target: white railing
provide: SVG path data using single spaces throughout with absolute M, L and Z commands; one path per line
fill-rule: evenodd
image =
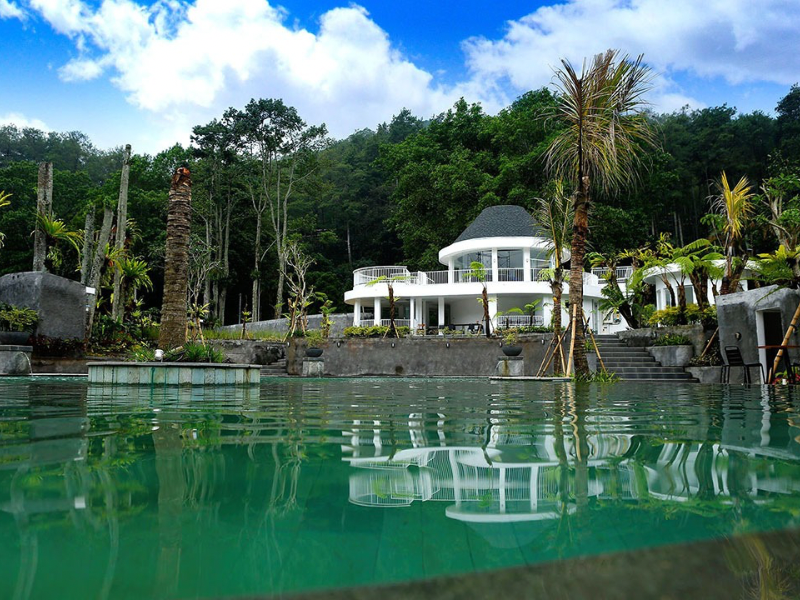
M 453 271 L 453 283 L 468 283 L 481 282 L 480 278 L 474 276 L 474 272 L 470 269 L 458 269 Z M 488 269 L 484 271 L 484 277 L 486 282 L 492 282 L 492 271 Z
M 531 317 L 527 315 L 522 315 L 516 314 L 514 315 L 501 315 L 496 317 L 496 322 L 498 327 L 505 328 L 525 327 L 531 325 Z M 544 322 L 543 315 L 533 316 L 532 326 L 543 326 Z
M 430 271 L 428 272 L 418 272 L 418 282 L 423 285 L 430 284 L 448 284 L 448 271 Z
M 615 274 L 618 282 L 625 282 L 632 276 L 633 270 L 632 266 L 615 267 Z M 609 270 L 603 266 L 599 268 L 593 268 L 591 272 L 601 280 L 605 280 L 607 274 Z
M 549 267 L 533 267 L 531 270 L 531 280 L 535 282 L 539 282 L 548 281 L 548 278 L 543 278 L 542 275 L 543 272 L 549 269 Z
M 396 327 L 410 327 L 410 319 L 398 319 L 397 317 L 394 321 Z M 376 324 L 374 319 L 360 319 L 360 327 L 370 327 Z M 379 319 L 379 325 L 388 327 L 390 324 L 390 319 Z
M 373 281 L 383 277 L 387 279 L 406 278 L 411 279 L 411 274 L 406 266 L 377 266 L 373 267 L 366 267 L 355 270 L 353 274 L 354 280 L 354 286 L 366 285 Z M 403 281 L 398 279 L 398 283 Z
M 524 268 L 498 268 L 498 280 L 502 282 L 519 281 L 524 281 Z

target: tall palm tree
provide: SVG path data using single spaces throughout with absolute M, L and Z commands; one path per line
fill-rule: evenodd
M 162 317 L 159 336 L 159 348 L 166 350 L 181 346 L 186 342 L 187 330 L 187 306 L 189 258 L 188 254 L 191 222 L 191 182 L 189 170 L 184 167 L 179 167 L 173 177 L 169 193 L 163 300 L 162 305 Z
M 654 133 L 644 113 L 643 94 L 649 89 L 650 69 L 642 63 L 642 55 L 632 61 L 614 49 L 595 56 L 590 66 L 585 63 L 579 75 L 568 61 L 562 59 L 562 68 L 556 70 L 558 101 L 554 116 L 564 125 L 550 144 L 546 156 L 548 170 L 554 175 L 571 183 L 575 189 L 570 281 L 570 303 L 583 306 L 583 264 L 589 227 L 589 212 L 593 187 L 609 191 L 628 183 L 636 174 L 640 154 L 643 148 L 654 144 Z M 584 346 L 583 331 L 580 327 L 575 330 L 575 374 L 589 374 Z
M 722 232 L 724 238 L 725 260 L 725 270 L 721 285 L 720 294 L 724 295 L 736 291 L 738 283 L 747 261 L 748 255 L 745 251 L 738 261 L 734 261 L 734 256 L 740 248 L 746 227 L 754 211 L 754 204 L 751 200 L 754 195 L 753 187 L 744 175 L 732 189 L 723 170 L 720 180 L 717 184 L 718 194 L 712 198 L 712 208 L 723 217 Z

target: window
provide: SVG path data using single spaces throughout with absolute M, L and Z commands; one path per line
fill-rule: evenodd
M 491 250 L 480 251 L 467 253 L 458 257 L 454 261 L 454 268 L 457 270 L 465 270 L 470 269 L 471 262 L 479 262 L 483 264 L 486 270 L 491 271 L 492 259 L 492 255 Z

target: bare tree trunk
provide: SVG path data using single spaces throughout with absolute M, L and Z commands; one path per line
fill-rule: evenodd
M 53 173 L 53 164 L 50 162 L 43 162 L 39 164 L 38 172 L 37 195 L 37 219 L 34 237 L 34 248 L 33 271 L 46 271 L 45 264 L 47 252 L 47 241 L 46 234 L 43 230 L 38 220 L 39 216 L 52 217 Z
M 131 144 L 126 144 L 124 152 L 117 210 L 117 228 L 115 245 L 119 258 L 125 249 L 127 217 L 127 205 L 129 181 L 131 149 Z M 122 272 L 117 268 L 114 273 L 112 308 L 112 318 L 121 321 L 124 319 L 124 302 L 122 286 Z
M 260 288 L 259 284 L 260 276 L 261 242 L 262 218 L 262 213 L 256 210 L 256 231 L 254 247 L 254 265 L 252 287 L 252 322 L 260 321 Z
M 165 260 L 164 289 L 162 308 L 162 318 L 159 339 L 159 348 L 169 349 L 181 346 L 186 342 L 187 328 L 187 298 L 188 286 L 189 244 L 191 220 L 191 181 L 188 169 L 181 167 L 175 173 L 169 193 L 169 205 L 167 223 L 167 234 Z
M 92 263 L 92 253 L 94 230 L 94 225 L 95 217 L 94 208 L 92 205 L 86 215 L 84 229 L 84 237 L 82 253 L 81 272 L 81 284 L 85 285 L 89 282 L 90 274 L 90 267 Z
M 571 248 L 571 263 L 569 293 L 571 306 L 577 306 L 579 320 L 572 329 L 572 336 L 574 336 L 574 353 L 573 358 L 576 375 L 589 375 L 589 369 L 585 347 L 585 338 L 582 325 L 583 289 L 583 265 L 588 235 L 588 218 L 589 198 L 588 194 L 589 182 L 588 177 L 582 177 L 580 181 L 580 190 L 576 193 L 572 243 Z
M 95 289 L 95 301 L 90 303 L 87 318 L 87 337 L 90 337 L 95 314 L 97 301 L 101 296 L 100 283 L 103 264 L 105 257 L 105 248 L 109 241 L 113 222 L 113 212 L 111 208 L 106 206 L 104 209 L 104 214 L 103 221 L 93 256 L 91 272 L 88 278 L 89 286 Z

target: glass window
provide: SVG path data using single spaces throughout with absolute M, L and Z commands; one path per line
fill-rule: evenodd
M 498 255 L 498 268 L 504 269 L 505 268 L 523 268 L 523 251 L 520 249 L 504 249 L 502 250 L 498 250 L 497 257 Z
M 469 269 L 472 262 L 481 262 L 487 270 L 491 270 L 492 258 L 491 250 L 490 250 L 467 253 L 458 257 L 454 261 L 454 268 L 457 270 Z

